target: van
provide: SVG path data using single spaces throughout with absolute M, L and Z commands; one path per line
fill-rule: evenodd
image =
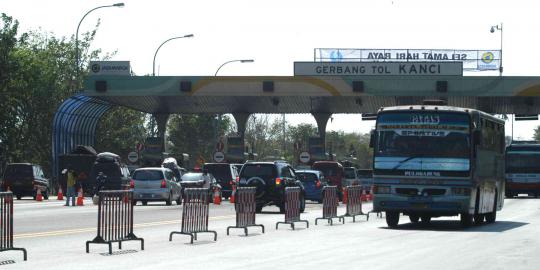
M 41 166 L 29 163 L 13 163 L 7 165 L 6 169 L 3 176 L 2 187 L 3 191 L 11 190 L 14 196 L 19 200 L 25 196 L 31 196 L 35 199 L 37 195 L 37 190 L 39 189 L 44 198 L 47 199 L 50 191 L 49 180 L 45 176 Z

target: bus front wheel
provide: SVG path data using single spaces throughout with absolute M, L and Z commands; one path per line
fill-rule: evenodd
M 401 213 L 394 211 L 386 211 L 386 222 L 389 228 L 396 228 L 399 222 L 399 214 Z
M 485 215 L 485 219 L 487 223 L 494 223 L 496 221 L 497 207 L 497 194 L 496 192 L 495 196 L 493 208 L 493 211 Z

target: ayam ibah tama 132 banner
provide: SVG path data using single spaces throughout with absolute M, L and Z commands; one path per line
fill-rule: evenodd
M 437 62 L 463 62 L 463 70 L 471 71 L 476 70 L 482 71 L 485 70 L 499 70 L 501 61 L 501 50 L 464 50 L 442 49 L 359 49 L 337 48 L 316 48 L 314 54 L 314 60 L 322 62 L 428 62 L 432 61 Z

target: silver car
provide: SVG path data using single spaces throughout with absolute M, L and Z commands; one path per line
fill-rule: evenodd
M 147 205 L 147 201 L 165 201 L 167 205 L 171 205 L 172 201 L 176 201 L 177 205 L 181 205 L 182 199 L 181 186 L 173 171 L 167 168 L 153 167 L 143 168 L 136 169 L 133 173 L 130 185 L 133 190 L 134 194 L 133 204 L 135 205 L 137 201 L 141 201 L 143 205 Z

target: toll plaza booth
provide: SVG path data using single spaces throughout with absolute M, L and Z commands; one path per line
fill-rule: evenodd
M 359 114 L 358 121 L 366 120 L 382 107 L 423 104 L 423 100 L 443 100 L 446 105 L 476 109 L 493 114 L 512 114 L 538 117 L 540 110 L 540 76 L 502 76 L 501 50 L 407 49 L 355 49 L 321 48 L 314 51 L 315 60 L 307 62 L 295 62 L 293 76 L 148 76 L 132 76 L 128 60 L 124 63 L 101 61 L 95 64 L 112 66 L 125 65 L 120 68 L 100 68 L 98 73 L 90 73 L 79 92 L 63 102 L 56 112 L 53 122 L 52 143 L 52 171 L 55 176 L 61 169 L 59 156 L 68 153 L 77 145 L 95 145 L 96 127 L 99 120 L 115 106 L 123 106 L 150 114 L 157 120 L 157 132 L 155 142 L 144 142 L 149 151 L 142 153 L 142 159 L 151 159 L 152 145 L 156 147 L 156 157 L 161 159 L 169 114 L 232 114 L 237 125 L 237 137 L 228 137 L 228 147 L 224 158 L 229 162 L 244 162 L 247 158 L 243 140 L 247 122 L 252 114 L 308 114 L 317 121 L 318 137 L 312 137 L 307 151 L 311 157 L 311 161 L 335 159 L 326 153 L 325 142 L 326 125 L 333 114 Z M 492 71 L 486 76 L 464 76 L 464 71 Z M 127 71 L 119 75 L 118 70 Z M 161 160 L 154 163 L 159 166 Z
M 245 149 L 245 145 L 244 140 L 242 137 L 238 136 L 229 136 L 227 139 L 227 146 L 226 159 L 228 163 L 244 163 L 248 158 L 248 154 L 244 151 Z

